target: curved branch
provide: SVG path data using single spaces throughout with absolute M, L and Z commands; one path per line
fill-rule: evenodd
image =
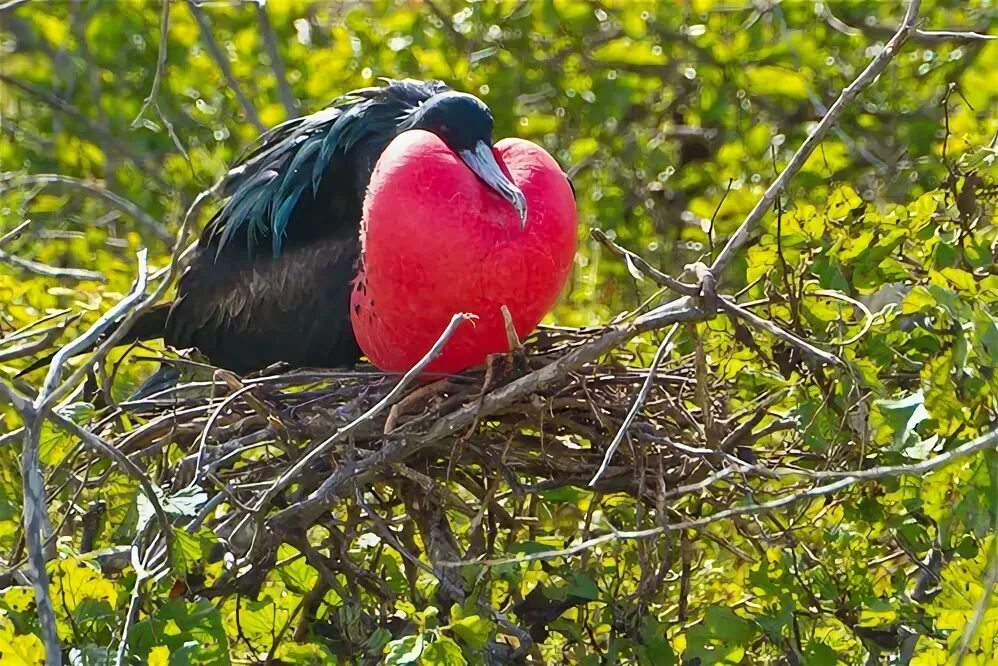
M 714 275 L 720 276 L 737 254 L 749 241 L 754 231 L 791 179 L 804 165 L 812 153 L 822 141 L 848 106 L 862 90 L 871 85 L 896 55 L 908 37 L 915 29 L 915 21 L 920 5 L 920 0 L 910 0 L 902 25 L 880 52 L 849 86 L 844 89 L 830 109 L 797 150 L 786 167 L 772 183 L 712 264 L 711 269 Z
M 143 210 L 136 204 L 96 182 L 59 174 L 30 174 L 24 175 L 6 174 L 0 177 L 0 191 L 9 187 L 25 187 L 37 185 L 47 186 L 52 185 L 58 185 L 82 191 L 104 201 L 114 208 L 131 217 L 142 226 L 150 230 L 157 238 L 167 241 L 172 240 L 173 236 L 164 225 Z

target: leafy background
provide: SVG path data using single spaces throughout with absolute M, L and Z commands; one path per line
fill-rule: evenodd
M 601 324 L 656 293 L 587 235 L 597 226 L 671 275 L 720 248 L 839 92 L 883 45 L 902 16 L 901 4 L 871 0 L 757 2 L 700 0 L 651 2 L 393 0 L 172 3 L 166 57 L 153 98 L 163 6 L 151 0 L 40 0 L 0 9 L 1 234 L 30 218 L 31 227 L 0 254 L 0 335 L 53 313 L 82 313 L 67 339 L 120 299 L 134 278 L 136 249 L 148 246 L 155 267 L 167 265 L 173 235 L 187 206 L 261 130 L 383 76 L 437 77 L 483 98 L 496 114 L 496 136 L 520 136 L 544 145 L 572 175 L 579 198 L 581 247 L 570 289 L 550 320 L 572 326 Z M 917 35 L 812 156 L 764 224 L 763 235 L 723 277 L 749 300 L 770 298 L 763 314 L 819 342 L 856 341 L 838 348 L 853 372 L 825 384 L 795 367 L 786 349 L 720 319 L 699 326 L 712 371 L 743 405 L 773 393 L 772 417 L 797 419 L 794 434 L 775 433 L 759 445 L 795 447 L 808 467 L 836 457 L 852 468 L 923 461 L 995 427 L 998 410 L 998 285 L 994 221 L 998 43 Z M 977 609 L 993 593 L 998 507 L 998 462 L 993 451 L 960 460 L 938 472 L 858 485 L 833 497 L 751 519 L 720 522 L 662 543 L 611 542 L 583 556 L 504 567 L 485 592 L 497 604 L 541 588 L 548 597 L 582 599 L 552 623 L 536 657 L 550 663 L 995 663 L 998 608 Z M 428 577 L 410 587 L 397 557 L 368 535 L 357 535 L 347 552 L 363 568 L 379 557 L 409 635 L 372 629 L 360 604 L 329 591 L 312 626 L 297 634 L 302 605 L 318 574 L 290 549 L 257 595 L 197 600 L 174 595 L 168 580 L 148 594 L 130 642 L 137 658 L 155 664 L 254 662 L 324 663 L 365 653 L 388 663 L 481 663 L 492 624 L 469 609 L 436 609 Z M 135 573 L 105 577 L 81 552 L 131 540 L 138 514 L 136 486 L 110 472 L 102 484 L 82 483 L 67 470 L 76 443 L 53 432 L 43 441 L 53 523 L 62 526 L 51 571 L 61 637 L 75 663 L 98 663 L 118 639 Z M 634 502 L 565 489 L 539 497 L 542 520 L 507 536 L 507 551 L 570 546 L 586 519 L 640 527 Z M 13 583 L 0 592 L 0 652 L 5 663 L 42 663 L 30 588 Z M 21 560 L 18 440 L 6 437 L 0 449 L 0 558 L 10 568 Z M 622 630 L 612 609 L 637 585 L 637 565 L 647 547 L 672 553 L 670 568 L 632 631 Z M 923 2 L 924 28 L 993 31 L 998 11 L 989 0 Z M 92 544 L 82 544 L 76 527 L 91 501 L 109 507 Z M 126 397 L 151 368 L 146 362 L 125 362 L 113 390 Z M 820 292 L 833 290 L 885 310 L 865 325 L 858 310 Z M 193 561 L 211 550 L 208 532 L 186 545 Z M 779 479 L 750 486 L 760 497 L 779 493 Z M 688 505 L 706 516 L 719 508 L 691 495 Z M 7 408 L 3 430 L 13 432 L 19 418 Z M 0 365 L 9 380 L 23 364 Z M 692 349 L 686 335 L 675 355 Z

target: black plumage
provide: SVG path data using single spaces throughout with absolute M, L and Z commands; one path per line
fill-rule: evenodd
M 491 152 L 493 121 L 489 108 L 476 97 L 453 91 L 440 81 L 386 80 L 386 86 L 358 89 L 339 98 L 319 112 L 283 123 L 266 132 L 245 152 L 223 178 L 220 189 L 226 200 L 203 231 L 192 259 L 179 280 L 176 300 L 152 309 L 136 323 L 123 342 L 161 337 L 174 348 L 196 348 L 214 364 L 245 374 L 281 361 L 296 367 L 339 367 L 353 365 L 362 356 L 351 327 L 349 310 L 352 282 L 357 274 L 360 251 L 359 231 L 366 188 L 377 160 L 392 139 L 410 128 L 435 132 L 483 180 L 511 202 L 525 220 L 526 206 L 522 193 L 502 173 Z

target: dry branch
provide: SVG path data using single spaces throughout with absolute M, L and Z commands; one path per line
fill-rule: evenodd
M 210 20 L 199 3 L 194 0 L 188 0 L 188 6 L 199 26 L 201 38 L 209 54 L 221 71 L 229 89 L 234 93 L 242 108 L 248 120 L 262 135 L 266 130 L 253 103 L 243 90 L 238 81 L 225 54 L 215 38 Z
M 401 378 L 369 370 L 316 372 L 308 370 L 240 378 L 221 374 L 179 385 L 150 398 L 122 403 L 130 419 L 110 419 L 85 429 L 47 408 L 81 381 L 84 368 L 60 381 L 62 364 L 111 322 L 125 320 L 97 349 L 90 363 L 99 362 L 138 314 L 165 293 L 179 264 L 189 223 L 214 191 L 201 194 L 187 213 L 171 262 L 152 297 L 139 292 L 59 353 L 34 403 L 0 381 L 2 393 L 25 417 L 25 516 L 32 567 L 45 564 L 40 547 L 45 496 L 34 443 L 43 417 L 76 436 L 87 446 L 76 465 L 110 461 L 121 473 L 137 477 L 156 508 L 161 533 L 151 537 L 143 554 L 148 562 L 161 560 L 171 530 L 210 530 L 223 537 L 224 554 L 238 564 L 198 594 L 212 599 L 255 589 L 276 565 L 276 549 L 284 542 L 297 548 L 328 589 L 342 588 L 341 580 L 378 598 L 392 597 L 382 581 L 346 556 L 357 533 L 380 534 L 382 547 L 396 550 L 411 569 L 432 574 L 451 600 L 469 595 L 449 569 L 568 557 L 617 541 L 681 533 L 682 589 L 689 592 L 690 534 L 718 521 L 765 515 L 869 481 L 929 473 L 998 446 L 998 430 L 919 463 L 859 470 L 848 456 L 830 456 L 818 465 L 800 443 L 801 425 L 774 407 L 786 396 L 765 395 L 747 405 L 731 397 L 733 384 L 710 374 L 702 348 L 698 357 L 670 355 L 670 346 L 685 324 L 728 314 L 826 363 L 834 374 L 843 363 L 837 356 L 755 314 L 714 288 L 735 255 L 751 241 L 757 225 L 848 105 L 884 69 L 913 29 L 919 2 L 914 0 L 889 44 L 845 90 L 750 213 L 709 270 L 700 264 L 695 285 L 658 272 L 640 257 L 605 238 L 599 238 L 638 271 L 683 296 L 651 312 L 602 329 L 577 331 L 543 326 L 515 352 L 526 365 L 497 378 L 475 368 L 422 393 L 406 409 L 388 413 L 464 319 L 457 315 L 418 366 Z M 592 493 L 594 508 L 604 494 L 630 496 L 644 513 L 626 531 L 587 516 L 584 538 L 564 548 L 520 557 L 500 556 L 532 516 L 529 503 L 514 501 L 570 485 Z M 173 520 L 154 499 L 203 484 L 215 484 L 192 518 Z M 481 539 L 463 553 L 431 548 L 452 539 L 445 512 L 467 519 Z M 671 541 L 664 549 L 642 548 L 642 576 L 654 587 L 674 563 Z M 642 334 L 670 329 L 649 368 L 635 361 L 632 340 Z M 527 647 L 530 637 L 500 609 L 480 601 L 480 610 Z M 45 592 L 39 594 L 39 614 L 52 657 L 54 622 Z M 437 516 L 417 515 L 399 487 L 425 494 Z M 303 535 L 318 525 L 331 535 L 325 543 L 312 543 Z M 120 549 L 99 556 L 121 570 Z M 128 617 L 133 622 L 140 592 L 137 582 Z M 121 638 L 119 661 L 125 658 L 127 630 Z

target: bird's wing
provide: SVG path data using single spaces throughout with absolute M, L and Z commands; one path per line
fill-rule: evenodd
M 336 99 L 320 112 L 284 122 L 265 133 L 247 149 L 223 178 L 221 191 L 228 199 L 209 224 L 202 237 L 202 247 L 213 247 L 216 254 L 232 246 L 234 237 L 244 237 L 248 253 L 253 253 L 258 237 L 269 238 L 274 257 L 279 254 L 288 226 L 295 224 L 295 217 L 304 194 L 316 195 L 325 178 L 354 179 L 357 169 L 350 159 L 352 150 L 367 138 L 377 138 L 386 145 L 395 135 L 398 125 L 410 112 L 435 94 L 448 90 L 442 82 L 401 81 L 388 81 L 386 86 L 358 89 Z M 335 214 L 330 210 L 329 219 L 335 219 Z

